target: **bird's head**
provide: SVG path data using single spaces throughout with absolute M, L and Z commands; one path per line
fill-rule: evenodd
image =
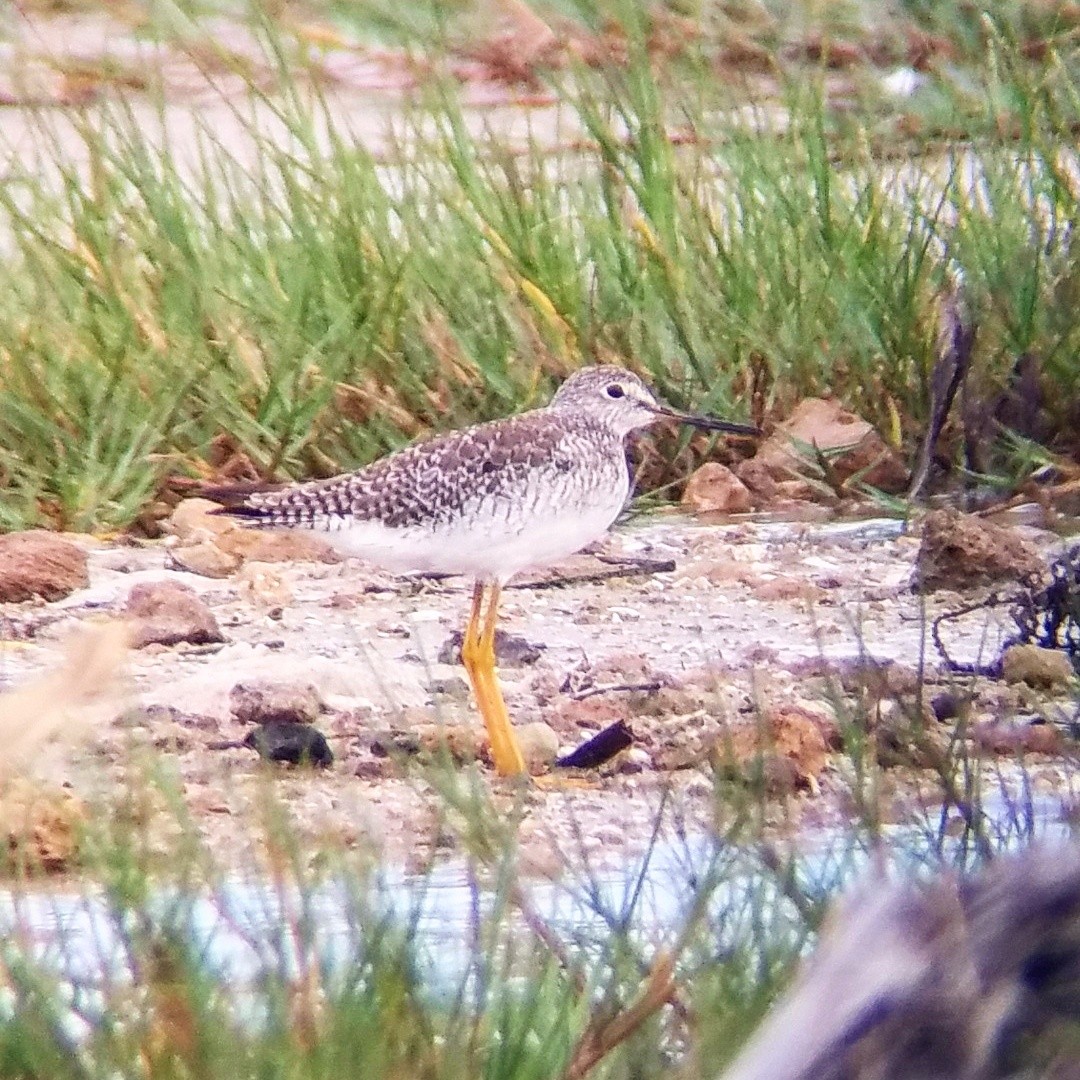
M 711 417 L 680 412 L 663 403 L 639 377 L 631 372 L 613 365 L 602 365 L 584 368 L 573 374 L 560 386 L 549 406 L 554 409 L 571 409 L 588 411 L 624 436 L 637 428 L 645 427 L 665 417 L 703 429 L 746 435 L 761 434 L 758 428 Z

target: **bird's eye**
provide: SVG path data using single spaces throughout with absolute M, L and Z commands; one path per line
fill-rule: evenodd
M 616 399 L 621 398 L 625 396 L 625 390 L 620 384 L 614 383 L 606 386 L 606 393 L 609 398 Z

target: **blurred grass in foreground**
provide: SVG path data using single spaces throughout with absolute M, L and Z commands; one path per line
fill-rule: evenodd
M 311 849 L 298 840 L 268 772 L 263 812 L 254 814 L 251 863 L 232 851 L 224 859 L 201 840 L 165 758 L 131 774 L 131 786 L 95 808 L 83 835 L 79 890 L 11 879 L 0 897 L 4 939 L 0 947 L 0 1075 L 24 1077 L 387 1077 L 613 1078 L 714 1077 L 733 1059 L 816 938 L 827 903 L 875 860 L 916 876 L 968 870 L 1043 833 L 1052 819 L 1035 802 L 1023 768 L 992 779 L 957 741 L 936 801 L 930 783 L 922 811 L 913 808 L 902 825 L 882 827 L 872 790 L 883 778 L 867 747 L 853 742 L 837 766 L 851 784 L 857 816 L 839 828 L 786 838 L 777 811 L 752 784 L 714 779 L 714 831 L 707 834 L 682 816 L 679 797 L 654 794 L 657 830 L 643 857 L 597 867 L 569 840 L 554 881 L 538 878 L 519 848 L 530 797 L 488 792 L 474 771 L 435 764 L 422 772 L 442 798 L 441 854 L 429 869 L 409 877 L 378 860 L 378 852 Z M 156 806 L 153 828 L 123 810 L 125 800 Z M 1030 1045 L 1020 1061 L 1038 1062 L 1040 1046 Z

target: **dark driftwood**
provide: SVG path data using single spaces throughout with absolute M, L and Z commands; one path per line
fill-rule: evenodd
M 555 762 L 556 767 L 565 768 L 596 768 L 605 763 L 633 743 L 633 735 L 624 720 L 619 720 L 605 728 L 595 736 Z
M 951 876 L 925 884 L 875 882 L 864 888 L 829 917 L 820 945 L 786 999 L 777 1006 L 723 1080 L 985 1080 L 1008 1076 L 1076 1076 L 1077 1043 L 1060 1038 L 1080 1025 L 1080 848 L 1069 847 L 1036 850 L 995 861 L 987 870 L 965 881 Z
M 913 501 L 919 497 L 928 478 L 936 446 L 958 391 L 965 381 L 971 364 L 976 330 L 965 311 L 959 287 L 954 284 L 946 288 L 940 300 L 940 321 L 937 348 L 937 356 L 930 378 L 930 412 L 924 437 L 907 495 L 908 500 Z
M 1047 649 L 1060 649 L 1066 653 L 1076 669 L 1080 672 L 1080 545 L 1074 545 L 1052 561 L 1044 574 L 1018 582 L 1017 587 L 1004 595 L 996 593 L 977 601 L 939 614 L 931 625 L 932 639 L 939 654 L 949 670 L 960 673 L 985 675 L 994 678 L 1000 678 L 1005 652 L 1014 644 L 1031 643 Z M 1005 638 L 995 659 L 986 664 L 973 664 L 954 660 L 948 651 L 943 628 L 966 616 L 1007 606 L 1018 632 Z

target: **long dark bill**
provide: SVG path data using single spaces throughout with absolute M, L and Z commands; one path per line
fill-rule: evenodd
M 761 430 L 755 426 L 733 422 L 714 417 L 682 413 L 672 409 L 660 408 L 658 414 L 701 429 L 747 436 L 757 436 L 762 434 Z

